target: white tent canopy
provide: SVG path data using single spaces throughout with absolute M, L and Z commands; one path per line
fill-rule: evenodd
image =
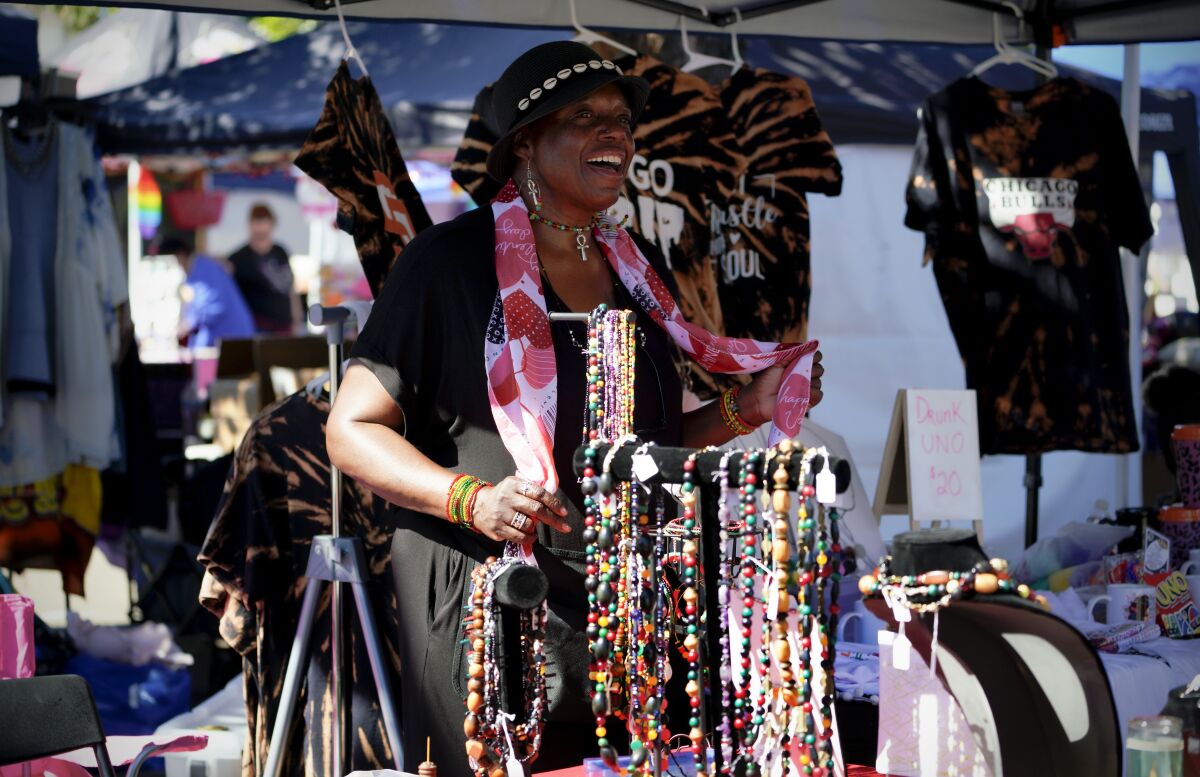
M 992 39 L 992 12 L 1005 14 L 1011 39 L 1019 34 L 1010 9 L 996 0 L 722 0 L 704 3 L 695 0 L 577 0 L 579 20 L 584 24 L 611 29 L 661 30 L 676 29 L 681 12 L 693 18 L 690 30 L 713 32 L 733 23 L 738 32 L 817 38 L 882 41 L 922 41 L 956 43 L 987 43 Z M 1195 0 L 1023 0 L 1028 19 L 1047 18 L 1062 25 L 1071 43 L 1115 43 L 1200 39 L 1200 17 Z M 345 0 L 342 7 L 349 18 L 455 22 L 571 28 L 571 4 L 565 0 Z M 333 0 L 104 0 L 105 5 L 212 11 L 241 15 L 332 16 Z M 1024 38 L 1031 41 L 1032 25 L 1025 25 Z
M 250 29 L 247 20 L 220 14 L 197 14 L 152 10 L 123 9 L 106 16 L 82 33 L 70 39 L 60 48 L 42 56 L 44 63 L 78 74 L 77 96 L 85 98 L 117 90 L 143 82 L 172 70 L 191 67 L 254 48 L 265 41 Z

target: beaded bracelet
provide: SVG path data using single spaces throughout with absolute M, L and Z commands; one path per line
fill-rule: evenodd
M 446 518 L 453 523 L 468 528 L 474 528 L 474 505 L 479 492 L 486 487 L 490 487 L 490 483 L 470 475 L 462 474 L 456 477 L 448 490 L 445 511 Z
M 724 391 L 721 397 L 719 406 L 722 420 L 729 429 L 737 436 L 748 434 L 755 428 L 744 421 L 739 412 L 738 398 L 741 388 L 740 386 Z

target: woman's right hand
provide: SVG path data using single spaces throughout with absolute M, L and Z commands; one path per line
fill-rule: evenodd
M 476 530 L 493 540 L 523 543 L 535 532 L 537 522 L 541 522 L 562 533 L 571 532 L 570 526 L 563 519 L 568 513 L 561 499 L 539 486 L 517 476 L 508 476 L 494 486 L 482 488 L 476 497 L 473 514 L 473 525 Z M 521 531 L 512 525 L 517 515 L 527 516 Z

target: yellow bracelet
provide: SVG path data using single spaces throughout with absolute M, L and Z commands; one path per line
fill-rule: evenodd
M 445 512 L 447 520 L 464 527 L 473 528 L 473 511 L 476 498 L 479 492 L 490 484 L 478 478 L 468 475 L 458 475 L 452 483 L 448 491 Z
M 720 400 L 721 418 L 728 428 L 737 436 L 745 435 L 753 431 L 754 427 L 750 425 L 740 416 L 738 404 L 738 396 L 741 386 L 724 391 Z

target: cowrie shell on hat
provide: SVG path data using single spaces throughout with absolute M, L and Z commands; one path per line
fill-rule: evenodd
M 553 89 L 557 84 L 558 80 L 552 77 L 548 79 L 544 82 L 543 87 L 547 90 Z
M 596 60 L 592 60 L 587 63 L 590 68 L 595 69 L 600 69 L 601 65 L 600 61 Z
M 572 71 L 570 68 L 565 68 L 557 72 L 558 79 L 562 80 L 567 78 L 571 75 Z
M 602 62 L 602 66 L 606 69 L 612 69 L 616 67 L 613 62 L 606 60 Z
M 573 70 L 577 73 L 582 73 L 587 70 L 587 66 L 584 62 L 573 66 Z
M 543 94 L 543 90 L 540 88 L 535 88 L 530 92 L 529 97 L 531 100 L 535 100 L 539 98 Z
M 527 98 L 521 100 L 518 104 L 518 109 L 522 111 L 526 110 L 529 106 L 531 101 Z

